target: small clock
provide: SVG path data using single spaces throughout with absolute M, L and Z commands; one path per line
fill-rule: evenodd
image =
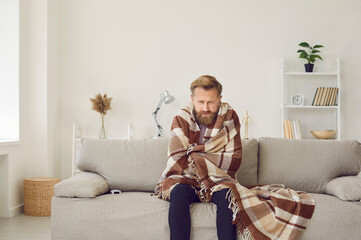
M 291 97 L 291 101 L 292 105 L 295 105 L 300 106 L 304 105 L 304 95 L 302 94 L 293 94 Z

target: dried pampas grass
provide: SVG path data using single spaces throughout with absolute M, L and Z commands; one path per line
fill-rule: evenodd
M 92 103 L 92 109 L 95 111 L 99 112 L 102 116 L 106 115 L 107 111 L 111 109 L 111 102 L 112 98 L 108 98 L 106 93 L 103 97 L 99 92 L 95 97 L 96 98 L 90 98 L 90 100 Z

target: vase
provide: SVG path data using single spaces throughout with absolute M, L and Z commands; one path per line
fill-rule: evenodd
M 104 123 L 104 115 L 101 115 L 102 123 L 99 136 L 100 139 L 106 139 L 106 135 Z
M 308 63 L 309 64 L 305 64 L 305 71 L 308 72 L 313 72 L 313 70 L 314 64 Z

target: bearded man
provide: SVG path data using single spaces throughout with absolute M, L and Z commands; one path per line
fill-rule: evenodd
M 165 200 L 170 200 L 169 215 L 169 222 L 171 239 L 190 239 L 190 218 L 189 207 L 192 202 L 214 202 L 217 206 L 217 234 L 219 239 L 236 239 L 236 230 L 245 240 L 266 240 L 270 239 L 295 240 L 299 239 L 309 223 L 314 211 L 315 203 L 310 194 L 302 191 L 297 191 L 287 188 L 282 184 L 270 184 L 246 187 L 237 182 L 235 175 L 241 163 L 242 151 L 240 132 L 240 123 L 236 112 L 226 103 L 221 102 L 222 85 L 213 76 L 203 75 L 191 84 L 191 105 L 180 110 L 173 120 L 169 146 L 167 165 L 155 189 L 157 196 Z
M 230 192 L 227 183 L 235 182 L 235 175 L 241 163 L 242 148 L 241 143 L 239 118 L 229 104 L 221 102 L 222 96 L 222 86 L 213 76 L 203 75 L 193 81 L 190 88 L 191 92 L 191 104 L 180 110 L 173 120 L 168 155 L 168 162 L 155 191 L 160 198 L 170 201 L 169 213 L 170 239 L 190 239 L 191 221 L 189 207 L 193 202 L 211 202 L 217 205 L 217 217 L 216 222 L 218 239 L 232 240 L 237 238 L 237 227 L 232 224 L 233 212 L 229 209 L 230 203 L 226 194 Z

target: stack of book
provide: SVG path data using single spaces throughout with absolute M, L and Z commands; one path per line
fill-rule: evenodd
M 336 106 L 337 101 L 336 101 L 338 90 L 338 88 L 334 87 L 319 87 L 318 89 L 317 87 L 315 94 L 312 104 L 312 106 Z
M 299 119 L 293 120 L 284 119 L 284 124 L 283 122 L 284 130 L 284 138 L 289 139 L 302 139 L 301 128 Z

